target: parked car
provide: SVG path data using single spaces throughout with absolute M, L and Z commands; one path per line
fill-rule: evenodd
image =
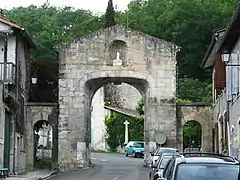
M 152 165 L 151 164 L 149 175 L 149 180 L 156 180 L 161 177 L 162 177 L 163 171 L 165 168 L 168 162 L 172 157 L 177 155 L 180 156 L 180 153 L 176 154 L 174 151 L 174 155 L 171 153 L 163 153 L 161 158 L 158 159 L 157 162 Z
M 184 180 L 188 179 L 197 180 L 240 180 L 240 175 L 239 171 L 240 163 L 236 158 L 219 154 L 211 153 L 204 153 L 200 152 L 196 153 L 190 152 L 192 153 L 182 153 L 182 155 L 178 157 L 173 157 L 167 164 L 165 170 L 164 168 L 163 176 L 157 180 Z M 193 156 L 194 153 L 197 156 Z
M 144 142 L 140 141 L 130 141 L 125 148 L 125 156 L 127 157 L 128 155 L 132 155 L 134 157 L 143 157 L 144 155 Z
M 152 164 L 156 163 L 159 158 L 161 158 L 162 154 L 165 153 L 176 153 L 174 152 L 179 153 L 179 150 L 175 148 L 161 147 L 160 148 L 159 147 L 153 155 L 152 153 L 153 159 L 152 160 Z
M 184 152 L 200 152 L 200 148 L 186 148 L 185 147 Z

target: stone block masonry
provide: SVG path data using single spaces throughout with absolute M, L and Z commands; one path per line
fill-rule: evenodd
M 87 36 L 77 38 L 75 42 L 58 45 L 60 67 L 59 90 L 59 152 L 58 157 L 59 169 L 63 171 L 74 170 L 89 166 L 90 162 L 90 149 L 89 145 L 90 141 L 91 124 L 91 101 L 96 91 L 101 87 L 112 82 L 117 83 L 126 83 L 131 85 L 137 89 L 143 96 L 146 100 L 145 111 L 145 128 L 144 133 L 146 145 L 145 152 L 145 163 L 150 163 L 150 151 L 154 145 L 156 134 L 161 132 L 167 134 L 167 146 L 176 146 L 176 131 L 172 132 L 176 127 L 176 117 L 175 94 L 176 88 L 175 84 L 176 78 L 176 54 L 180 48 L 174 44 L 142 33 L 131 29 L 117 25 L 112 27 L 95 32 Z

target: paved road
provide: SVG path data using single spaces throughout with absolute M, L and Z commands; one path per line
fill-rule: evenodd
M 50 180 L 67 180 L 65 179 L 72 180 L 147 180 L 148 178 L 148 169 L 144 168 L 143 165 L 143 159 L 139 158 L 125 157 L 123 155 L 113 154 L 97 153 L 93 153 L 92 156 L 92 161 L 95 167 L 77 172 L 71 172 L 59 174 L 54 177 L 50 178 Z

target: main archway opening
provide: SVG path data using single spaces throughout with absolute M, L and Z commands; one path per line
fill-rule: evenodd
M 117 85 L 113 83 L 109 83 L 103 87 L 99 88 L 94 95 L 92 100 L 91 111 L 91 149 L 93 152 L 104 151 L 112 151 L 123 152 L 124 144 L 128 141 L 144 141 L 144 118 L 142 117 L 143 113 L 144 101 L 142 96 L 140 92 L 134 87 L 126 83 L 124 83 Z M 129 123 L 128 128 L 128 140 L 125 139 L 125 124 L 126 120 Z
M 148 84 L 146 80 L 142 79 L 127 77 L 126 78 L 120 77 L 107 77 L 103 78 L 92 79 L 86 82 L 85 87 L 85 95 L 87 95 L 85 102 L 85 107 L 88 112 L 85 118 L 87 122 L 88 130 L 86 134 L 88 141 L 87 143 L 88 149 L 92 149 L 93 146 L 97 144 L 96 136 L 100 139 L 100 142 L 106 141 L 100 147 L 105 150 L 109 150 L 122 151 L 126 140 L 125 137 L 125 128 L 124 121 L 131 121 L 128 126 L 129 131 L 128 132 L 129 136 L 127 141 L 134 140 L 139 140 L 144 141 L 144 115 L 145 108 L 143 103 L 146 96 L 146 91 L 148 87 Z M 97 127 L 96 123 L 97 121 L 101 125 Z M 110 89 L 106 89 L 105 87 L 111 87 Z M 97 133 L 100 132 L 101 136 Z M 116 127 L 114 131 L 114 126 Z M 114 140 L 114 142 L 110 141 Z
M 185 123 L 182 129 L 183 139 L 183 150 L 186 151 L 197 151 L 201 149 L 202 143 L 202 127 L 200 123 L 196 121 L 192 120 Z

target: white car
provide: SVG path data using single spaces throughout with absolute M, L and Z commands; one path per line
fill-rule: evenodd
M 154 154 L 151 155 L 153 156 L 152 163 L 156 163 L 159 158 L 161 158 L 162 154 L 165 153 L 174 153 L 179 152 L 179 150 L 175 148 L 161 147 L 159 148 L 158 148 Z

